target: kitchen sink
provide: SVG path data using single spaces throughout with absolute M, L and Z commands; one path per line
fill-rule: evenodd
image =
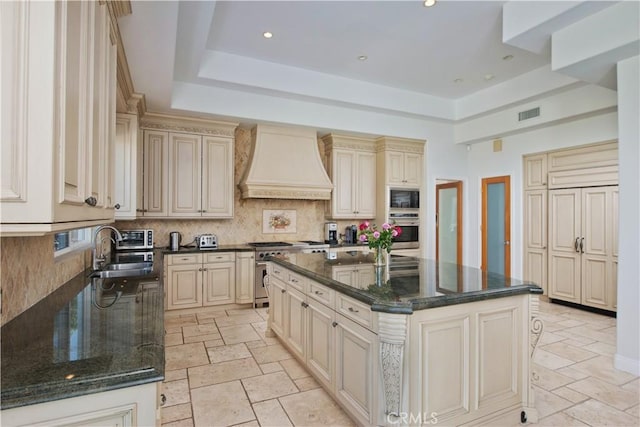
M 107 264 L 103 269 L 92 272 L 90 277 L 95 278 L 116 278 L 133 277 L 147 275 L 151 273 L 153 269 L 153 262 L 139 262 L 137 263 L 129 263 Z
M 153 262 L 137 262 L 135 263 L 117 263 L 109 264 L 105 265 L 102 271 L 108 271 L 129 270 L 133 270 L 149 268 L 153 267 Z

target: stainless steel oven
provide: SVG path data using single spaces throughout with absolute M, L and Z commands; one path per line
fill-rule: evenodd
M 153 251 L 123 251 L 119 252 L 115 252 L 113 256 L 115 263 L 125 263 L 148 262 L 153 262 Z
M 420 220 L 417 213 L 405 213 L 397 214 L 391 213 L 390 215 L 389 222 L 394 223 L 402 228 L 402 233 L 394 238 L 393 239 L 393 248 L 398 249 L 412 249 L 420 247 L 419 237 L 420 231 Z

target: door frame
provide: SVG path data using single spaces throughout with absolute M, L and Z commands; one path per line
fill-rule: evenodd
M 505 196 L 505 210 L 504 214 L 505 228 L 505 241 L 510 243 L 504 245 L 504 260 L 505 270 L 504 275 L 510 278 L 511 250 L 511 224 L 510 217 L 511 213 L 510 188 L 510 175 L 482 179 L 482 205 L 481 209 L 482 215 L 481 229 L 482 237 L 482 262 L 481 269 L 486 272 L 487 266 L 487 193 L 488 195 L 487 187 L 491 184 L 504 183 Z
M 457 257 L 457 264 L 462 266 L 463 262 L 463 208 L 462 193 L 462 181 L 460 180 L 440 184 L 436 184 L 436 260 L 439 260 L 439 226 L 440 222 L 439 213 L 439 189 L 456 188 L 457 200 L 456 206 L 457 210 Z

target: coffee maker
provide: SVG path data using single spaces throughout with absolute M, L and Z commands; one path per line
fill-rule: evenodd
M 338 244 L 338 228 L 337 223 L 333 222 L 327 222 L 324 226 L 324 242 L 330 244 Z

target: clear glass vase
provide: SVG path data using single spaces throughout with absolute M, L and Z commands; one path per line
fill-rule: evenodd
M 386 263 L 386 250 L 383 248 L 379 247 L 374 249 L 374 254 L 375 260 L 374 262 L 375 266 L 384 266 Z

